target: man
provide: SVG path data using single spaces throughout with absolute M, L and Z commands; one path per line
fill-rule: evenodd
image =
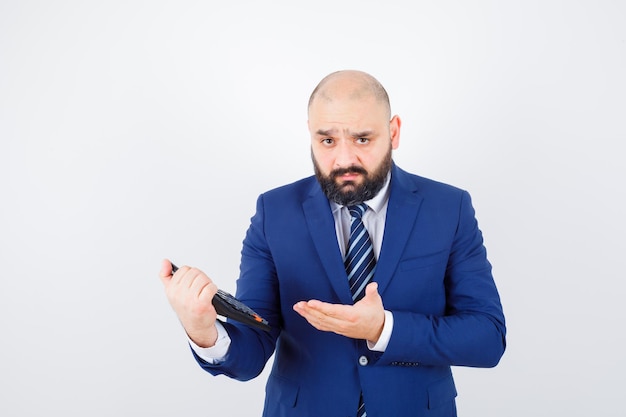
M 392 162 L 392 151 L 399 146 L 401 120 L 391 114 L 387 93 L 374 77 L 360 71 L 339 71 L 324 78 L 312 93 L 307 111 L 315 176 L 261 194 L 243 244 L 241 264 L 236 296 L 269 321 L 273 329 L 268 332 L 230 321 L 219 322 L 210 301 L 218 288 L 208 276 L 195 268 L 181 267 L 173 276 L 170 261 L 164 261 L 160 274 L 169 300 L 186 331 L 196 359 L 207 372 L 244 380 L 256 377 L 274 352 L 274 364 L 267 383 L 264 416 L 345 416 L 366 415 L 370 417 L 456 416 L 456 392 L 450 366 L 494 367 L 505 350 L 505 322 L 499 298 L 468 192 L 404 172 Z M 354 255 L 356 245 L 365 249 L 366 256 Z M 360 272 L 352 272 L 352 263 L 360 265 Z M 361 236 L 357 245 L 351 234 Z

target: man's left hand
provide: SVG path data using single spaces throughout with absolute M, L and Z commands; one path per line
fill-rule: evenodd
M 318 300 L 301 301 L 295 304 L 293 308 L 313 326 L 318 330 L 333 332 L 347 337 L 366 340 L 373 344 L 377 342 L 381 334 L 385 320 L 385 315 L 382 300 L 377 290 L 378 284 L 374 282 L 367 285 L 364 297 L 353 305 L 347 305 L 326 303 Z

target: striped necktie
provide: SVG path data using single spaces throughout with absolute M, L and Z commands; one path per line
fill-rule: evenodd
M 347 250 L 344 262 L 353 299 L 355 302 L 359 300 L 364 296 L 365 290 L 365 286 L 369 283 L 373 276 L 375 271 L 376 261 L 371 240 L 362 220 L 362 217 L 368 207 L 365 203 L 353 206 L 349 206 L 348 209 L 352 217 L 350 229 L 350 236 Z
M 376 261 L 371 240 L 362 220 L 362 217 L 368 207 L 364 202 L 360 204 L 348 207 L 351 217 L 350 236 L 345 258 L 344 263 L 348 277 L 348 281 L 354 302 L 360 300 L 364 295 L 366 286 L 371 280 L 374 274 L 376 265 Z M 367 417 L 365 409 L 362 394 L 360 397 L 357 417 Z

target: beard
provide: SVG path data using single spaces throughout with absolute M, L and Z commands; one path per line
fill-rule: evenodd
M 389 150 L 381 162 L 371 174 L 361 166 L 353 166 L 335 169 L 327 176 L 322 173 L 313 154 L 311 155 L 314 167 L 315 175 L 323 191 L 328 199 L 340 205 L 348 206 L 357 204 L 369 200 L 377 195 L 384 185 L 392 166 L 392 150 L 389 146 Z M 339 183 L 337 180 L 338 177 L 350 173 L 357 173 L 363 176 L 362 184 L 358 184 L 353 181 L 346 181 Z

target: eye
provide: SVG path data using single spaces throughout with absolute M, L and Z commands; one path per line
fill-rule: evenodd
M 331 138 L 323 138 L 321 142 L 326 145 L 330 145 L 334 143 L 334 140 Z
M 356 142 L 359 143 L 364 144 L 369 142 L 370 140 L 369 138 L 365 137 L 360 137 L 356 139 Z

